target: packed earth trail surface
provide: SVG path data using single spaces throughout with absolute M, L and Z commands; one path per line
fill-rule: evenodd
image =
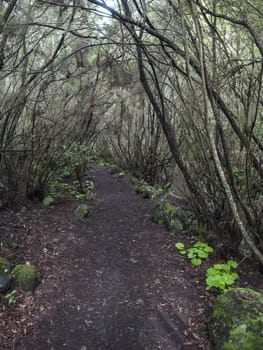
M 34 294 L 24 295 L 22 300 L 18 298 L 16 306 L 10 305 L 10 317 L 12 324 L 5 324 L 9 331 L 18 335 L 11 348 L 8 333 L 1 332 L 1 348 L 20 350 L 155 350 L 185 350 L 210 349 L 206 328 L 206 322 L 208 313 L 204 285 L 198 279 L 198 275 L 186 260 L 175 251 L 174 243 L 164 227 L 153 223 L 151 218 L 155 201 L 144 199 L 137 194 L 127 178 L 122 179 L 110 174 L 106 169 L 94 165 L 93 174 L 95 185 L 95 199 L 91 204 L 91 211 L 87 218 L 80 220 L 74 217 L 74 210 L 78 202 L 61 203 L 51 208 L 44 208 L 38 211 L 33 219 L 24 214 L 19 215 L 21 225 L 12 227 L 29 231 L 36 257 L 32 261 L 40 268 L 44 279 Z M 22 314 L 20 320 L 15 319 L 16 307 Z M 30 261 L 30 253 L 24 253 L 23 259 Z M 187 263 L 189 270 L 183 268 Z M 43 219 L 45 224 L 41 229 Z

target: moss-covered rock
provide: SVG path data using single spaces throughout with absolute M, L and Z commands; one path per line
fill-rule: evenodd
M 75 209 L 75 216 L 80 219 L 83 219 L 84 218 L 89 214 L 90 208 L 88 205 L 84 204 L 79 206 Z
M 26 291 L 33 291 L 39 284 L 41 280 L 40 275 L 37 269 L 34 265 L 26 265 L 18 264 L 20 265 L 16 265 L 13 271 L 14 273 L 14 287 L 20 289 L 22 289 Z
M 0 257 L 0 274 L 4 273 L 5 268 L 7 268 L 9 266 L 9 262 L 4 258 Z
M 214 345 L 216 350 L 263 350 L 263 293 L 257 292 L 250 289 L 242 288 L 235 288 L 219 296 L 214 307 L 213 313 L 209 320 L 208 324 L 211 340 Z

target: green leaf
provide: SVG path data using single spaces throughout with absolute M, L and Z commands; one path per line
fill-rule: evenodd
M 208 253 L 212 253 L 214 250 L 212 247 L 208 246 L 206 248 L 205 246 L 203 250 Z
M 202 242 L 199 241 L 195 243 L 194 246 L 195 247 L 208 247 L 208 244 L 203 242 Z
M 195 258 L 197 256 L 196 252 L 191 251 L 193 250 L 188 250 L 188 255 L 187 255 L 189 259 Z
M 219 274 L 219 271 L 214 269 L 212 266 L 211 268 L 207 269 L 206 274 L 209 276 L 215 276 Z
M 222 276 L 209 276 L 206 278 L 207 290 L 208 290 L 213 287 L 217 288 L 222 289 L 224 290 L 225 286 L 225 284 L 221 277 Z
M 177 242 L 175 245 L 175 247 L 179 250 L 184 250 L 184 244 L 180 242 Z
M 238 263 L 236 261 L 230 260 L 228 262 L 227 260 L 227 265 L 228 265 L 233 268 L 237 268 L 238 267 Z
M 17 291 L 15 290 L 12 291 L 4 296 L 4 300 L 5 298 L 8 302 L 8 305 L 12 304 L 16 302 L 16 295 Z
M 199 258 L 200 258 L 204 259 L 208 257 L 208 254 L 206 252 L 199 250 L 201 251 L 197 251 L 199 252 L 197 253 Z
M 191 247 L 193 248 L 189 248 L 189 251 L 197 253 L 202 249 L 200 249 L 196 247 Z
M 213 269 L 225 271 L 229 272 L 230 270 L 230 266 L 225 264 L 215 264 L 213 267 L 215 268 Z
M 191 258 L 191 262 L 194 266 L 198 266 L 201 265 L 202 261 L 202 260 L 197 258 L 193 258 L 192 260 Z
M 185 255 L 186 253 L 186 251 L 185 250 L 181 250 L 178 252 L 182 255 Z
M 224 277 L 224 281 L 226 285 L 232 285 L 236 280 L 237 278 L 238 280 L 238 275 L 236 273 L 233 273 L 229 274 L 222 276 Z
M 239 278 L 239 275 L 237 273 L 233 272 L 232 275 L 235 280 Z

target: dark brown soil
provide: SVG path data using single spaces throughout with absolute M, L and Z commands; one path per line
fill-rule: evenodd
M 27 261 L 38 266 L 43 276 L 43 282 L 34 293 L 19 293 L 15 304 L 5 307 L 1 301 L 0 338 L 0 348 L 7 350 L 59 350 L 63 349 L 74 350 L 186 350 L 211 349 L 208 339 L 206 323 L 214 296 L 205 292 L 205 269 L 214 262 L 209 260 L 200 268 L 194 269 L 188 261 L 177 253 L 174 247 L 174 241 L 192 242 L 193 237 L 179 236 L 171 239 L 164 227 L 153 223 L 151 219 L 154 203 L 137 195 L 133 187 L 128 181 L 109 174 L 107 170 L 95 166 L 93 175 L 95 180 L 95 197 L 89 217 L 83 220 L 75 219 L 73 213 L 79 202 L 72 200 L 65 200 L 51 208 L 34 207 L 27 211 L 13 212 L 0 212 L 0 236 L 2 242 L 18 241 L 19 247 L 13 252 L 9 250 L 2 252 L 17 263 Z M 250 266 L 244 266 L 239 283 L 258 289 L 262 287 L 261 275 L 251 271 Z

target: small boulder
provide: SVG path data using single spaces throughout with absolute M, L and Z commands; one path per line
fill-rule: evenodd
M 22 289 L 23 290 L 28 291 L 32 291 L 38 286 L 41 281 L 40 275 L 37 269 L 34 265 L 27 265 L 18 264 L 20 265 L 16 265 L 13 271 L 14 275 L 14 288 Z
M 228 291 L 217 298 L 212 315 L 209 320 L 208 324 L 209 332 L 211 340 L 215 347 L 215 350 L 263 350 L 263 293 L 257 292 L 253 290 L 244 288 L 237 288 Z
M 0 274 L 3 274 L 5 270 L 9 265 L 9 263 L 5 258 L 1 257 L 0 258 Z
M 89 214 L 90 208 L 88 205 L 84 204 L 79 206 L 75 209 L 75 216 L 80 219 L 83 219 L 84 218 Z

